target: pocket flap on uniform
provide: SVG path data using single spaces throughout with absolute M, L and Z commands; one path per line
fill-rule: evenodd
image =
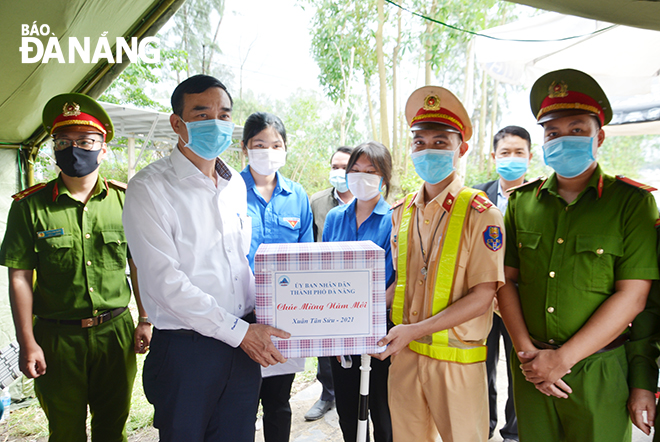
M 518 244 L 517 243 L 518 248 L 525 248 L 536 249 L 540 242 L 541 237 L 541 233 L 536 232 L 522 231 L 517 231 L 517 236 L 516 236 Z
M 576 253 L 587 252 L 591 252 L 597 255 L 607 254 L 617 256 L 623 256 L 623 240 L 621 237 L 611 236 L 587 235 L 576 235 Z
M 126 241 L 125 236 L 123 231 L 101 231 L 104 243 L 108 244 L 113 243 L 120 245 Z
M 47 250 L 67 248 L 73 248 L 73 239 L 71 235 L 67 235 L 59 236 L 55 237 L 39 238 L 36 240 L 35 247 L 37 252 L 42 252 Z
M 279 225 L 286 227 L 293 230 L 299 230 L 300 228 L 300 218 L 298 217 L 283 217 L 278 219 Z

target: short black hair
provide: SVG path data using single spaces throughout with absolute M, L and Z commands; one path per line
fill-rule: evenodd
M 336 153 L 341 152 L 349 155 L 350 156 L 354 150 L 353 147 L 349 146 L 341 146 L 337 148 L 335 152 L 331 155 L 330 162 L 331 164 L 333 158 Z
M 347 164 L 346 173 L 349 173 L 352 167 L 363 154 L 367 156 L 379 174 L 382 176 L 386 189 L 385 197 L 388 197 L 390 188 L 392 173 L 392 158 L 389 149 L 379 142 L 373 141 L 368 141 L 355 147 Z
M 287 142 L 286 129 L 281 119 L 273 114 L 265 112 L 257 112 L 250 115 L 245 122 L 243 130 L 243 145 L 247 150 L 248 141 L 266 128 L 271 127 L 275 129 L 281 136 L 286 150 Z
M 178 85 L 173 92 L 171 98 L 171 105 L 174 114 L 182 116 L 184 108 L 184 94 L 196 94 L 201 93 L 212 87 L 217 87 L 225 91 L 229 98 L 232 108 L 233 106 L 233 100 L 225 85 L 216 78 L 211 76 L 199 74 L 189 77 Z
M 527 142 L 528 147 L 528 151 L 531 151 L 531 139 L 530 135 L 527 130 L 521 127 L 517 126 L 507 126 L 497 132 L 493 139 L 493 152 L 496 152 L 497 146 L 500 140 L 501 140 L 507 136 L 517 136 L 521 138 Z

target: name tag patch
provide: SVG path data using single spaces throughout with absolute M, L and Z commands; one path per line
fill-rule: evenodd
M 60 229 L 55 229 L 37 232 L 37 237 L 40 238 L 45 238 L 56 237 L 64 235 L 64 229 L 62 228 L 58 228 Z

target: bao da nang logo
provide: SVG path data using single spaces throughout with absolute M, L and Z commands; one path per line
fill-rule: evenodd
M 288 276 L 284 275 L 279 278 L 278 282 L 280 286 L 285 287 L 289 285 L 290 284 L 290 280 Z
M 64 39 L 61 40 L 51 32 L 48 24 L 37 25 L 36 20 L 32 25 L 26 24 L 21 25 L 22 42 L 19 50 L 22 55 L 22 63 L 47 63 L 52 60 L 61 63 L 74 63 L 78 62 L 95 64 L 101 60 L 105 60 L 109 63 L 122 63 L 124 54 L 133 64 L 139 59 L 146 63 L 160 63 L 159 37 L 145 37 L 139 43 L 136 37 L 131 38 L 130 44 L 122 37 L 117 37 L 115 41 L 115 52 L 112 51 L 110 42 L 106 36 L 108 31 L 102 33 L 95 45 L 92 45 L 90 37 L 83 37 L 81 42 L 77 37 L 69 37 L 68 41 Z M 43 37 L 49 37 L 44 45 Z M 62 49 L 66 49 L 67 57 Z

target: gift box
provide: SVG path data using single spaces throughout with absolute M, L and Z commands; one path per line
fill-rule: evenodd
M 285 358 L 298 357 L 347 355 L 383 352 L 385 348 L 377 346 L 377 342 L 386 335 L 385 252 L 371 241 L 279 244 L 261 244 L 255 255 L 256 312 L 257 322 L 271 325 L 291 333 L 291 339 L 272 338 L 275 345 Z

